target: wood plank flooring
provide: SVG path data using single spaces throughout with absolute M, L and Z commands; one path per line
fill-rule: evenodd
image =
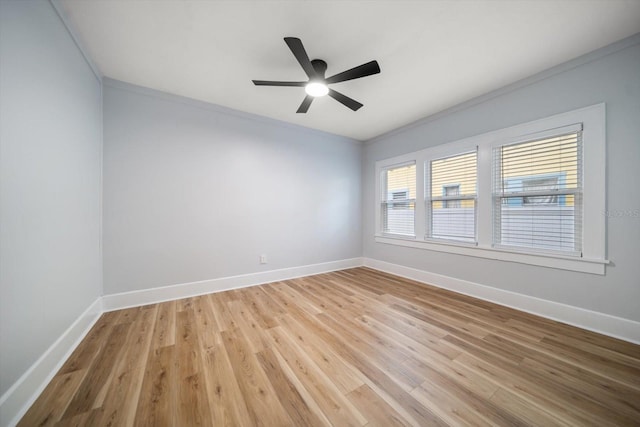
M 122 426 L 137 425 L 160 426 L 421 426 L 466 425 L 623 426 L 640 425 L 640 346 L 625 342 L 489 303 L 365 268 L 358 268 L 108 313 L 104 314 L 23 418 L 20 426 Z

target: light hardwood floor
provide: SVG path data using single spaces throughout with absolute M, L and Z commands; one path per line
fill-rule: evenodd
M 365 268 L 337 272 L 113 312 L 105 313 L 24 417 L 21 426 L 53 425 L 112 426 L 130 425 L 169 426 L 273 426 L 356 425 L 379 426 L 500 425 L 575 426 L 640 425 L 640 346 L 634 345 L 507 308 Z

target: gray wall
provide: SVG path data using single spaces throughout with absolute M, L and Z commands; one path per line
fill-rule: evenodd
M 363 234 L 364 256 L 562 303 L 634 320 L 640 321 L 640 214 L 640 109 L 640 36 L 619 44 L 627 48 L 617 51 L 611 47 L 605 49 L 608 55 L 598 52 L 506 90 L 486 96 L 479 100 L 369 142 L 364 148 L 363 171 Z M 607 187 L 608 211 L 614 215 L 607 219 L 607 239 L 608 257 L 612 262 L 604 276 L 586 274 L 533 266 L 381 244 L 374 241 L 374 167 L 375 161 L 548 116 L 602 102 L 607 104 Z
M 101 294 L 101 252 L 100 248 L 101 188 L 101 85 L 86 62 L 51 5 L 45 1 L 0 1 L 0 395 L 4 393 Z
M 352 140 L 153 91 L 105 79 L 104 99 L 104 293 L 108 294 L 338 260 L 361 256 L 361 144 Z M 269 264 L 259 265 L 259 254 L 267 254 Z

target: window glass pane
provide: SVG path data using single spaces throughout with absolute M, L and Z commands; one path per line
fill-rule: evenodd
M 415 216 L 416 169 L 415 163 L 414 164 L 388 169 L 383 172 L 383 188 L 381 212 L 383 232 L 387 233 L 414 236 L 415 232 L 415 226 L 414 222 Z
M 577 211 L 573 195 L 562 196 L 566 202 L 561 204 L 522 204 L 518 198 L 503 198 L 500 208 L 500 216 L 501 220 L 500 227 L 501 244 L 531 248 L 567 251 L 575 251 L 579 246 L 579 236 L 576 231 L 580 224 L 576 223 Z
M 430 237 L 452 240 L 474 242 L 476 234 L 476 213 L 475 200 L 477 181 L 477 151 L 430 161 L 430 199 L 428 208 Z
M 431 161 L 431 198 L 448 195 L 476 195 L 477 160 L 477 152 L 473 152 Z M 454 192 L 458 194 L 445 194 L 446 191 Z
M 518 246 L 528 248 L 575 252 L 581 250 L 582 214 L 580 206 L 582 181 L 581 170 L 581 132 L 576 132 L 564 135 L 500 147 L 494 151 L 494 164 L 495 168 L 494 185 L 497 190 L 494 210 L 495 214 L 494 242 L 503 245 Z
M 580 165 L 578 155 L 579 133 L 571 134 L 547 139 L 504 146 L 500 148 L 500 165 L 502 186 L 505 193 L 524 191 L 523 182 L 531 182 L 529 190 L 534 190 L 536 183 L 544 188 L 554 178 L 559 188 L 579 188 L 579 169 Z
M 432 217 L 431 224 L 431 237 L 435 238 L 471 242 L 475 242 L 475 200 L 464 200 L 466 207 L 450 207 L 438 208 L 434 205 L 441 203 L 432 201 L 431 206 Z M 449 201 L 445 203 L 450 203 L 453 201 Z M 459 203 L 462 201 L 454 201 Z

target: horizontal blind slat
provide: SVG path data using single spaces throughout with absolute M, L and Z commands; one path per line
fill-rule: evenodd
M 428 168 L 429 174 L 428 187 L 426 191 L 427 238 L 450 240 L 464 242 L 476 242 L 476 203 L 477 181 L 477 150 L 471 152 L 463 153 L 452 156 L 431 160 Z
M 573 253 L 581 251 L 582 221 L 581 196 L 582 186 L 581 131 L 560 135 L 547 134 L 544 138 L 518 142 L 495 148 L 493 153 L 494 221 L 494 246 L 515 246 L 539 250 L 562 251 Z
M 389 167 L 383 171 L 383 176 L 381 213 L 383 233 L 411 236 L 415 235 L 415 224 L 416 168 L 415 163 L 411 163 Z

